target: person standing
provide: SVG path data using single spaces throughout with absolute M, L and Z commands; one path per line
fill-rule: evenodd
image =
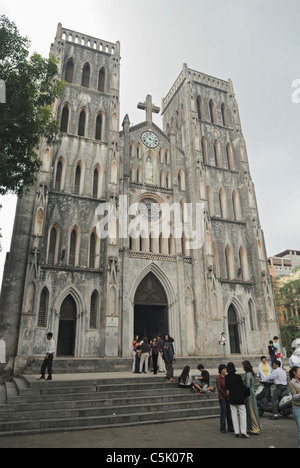
M 141 346 L 141 356 L 140 363 L 139 372 L 142 373 L 143 366 L 145 363 L 145 369 L 144 373 L 147 373 L 148 371 L 149 353 L 150 348 L 147 337 L 145 337 L 144 336 L 143 341 L 140 346 Z
M 152 355 L 153 367 L 153 371 L 154 375 L 156 375 L 158 371 L 158 361 L 159 349 L 159 345 L 156 337 L 154 337 L 150 346 L 150 351 Z
M 133 348 L 133 363 L 132 372 L 135 373 L 136 371 L 136 363 L 137 347 L 138 347 L 140 343 L 139 342 L 139 335 L 136 335 L 134 339 L 132 344 Z
M 163 358 L 163 350 L 164 342 L 160 335 L 161 334 L 157 335 L 157 339 L 159 347 L 158 362 L 158 371 L 161 372 L 166 372 L 165 364 Z
M 222 349 L 222 353 L 225 358 L 226 356 L 226 339 L 225 334 L 226 333 L 222 332 L 220 337 L 219 340 L 219 345 L 220 345 Z
M 276 355 L 273 341 L 271 339 L 269 342 L 268 348 L 271 364 L 271 368 L 273 368 L 273 364 L 276 358 Z
M 293 412 L 294 418 L 296 422 L 298 431 L 298 448 L 300 448 L 300 367 L 295 366 L 292 369 L 293 378 L 289 384 L 289 389 L 292 395 L 293 401 Z
M 227 371 L 228 373 L 225 377 L 225 382 L 226 388 L 229 392 L 229 400 L 234 430 L 236 437 L 239 437 L 240 431 L 243 438 L 249 438 L 249 435 L 247 433 L 247 416 L 245 404 L 244 391 L 244 384 L 240 375 L 236 375 L 236 369 L 233 363 L 231 362 L 227 364 Z
M 274 336 L 273 339 L 274 346 L 275 350 L 276 359 L 282 363 L 281 356 L 281 350 L 278 336 Z
M 255 375 L 252 367 L 249 361 L 245 360 L 242 365 L 246 374 L 245 377 L 245 387 L 249 389 L 250 393 L 249 397 L 245 398 L 245 404 L 247 412 L 247 420 L 248 432 L 252 435 L 260 435 L 260 422 L 258 409 L 255 392 Z
M 175 382 L 173 374 L 174 374 L 173 363 L 174 365 L 174 359 L 173 348 L 172 344 L 168 341 L 165 341 L 163 349 L 163 359 L 165 362 L 167 373 L 166 379 L 166 383 L 168 383 Z
M 218 396 L 220 408 L 220 433 L 226 433 L 226 421 L 227 419 L 228 432 L 234 432 L 231 412 L 228 398 L 228 394 L 225 383 L 225 377 L 227 373 L 227 369 L 226 365 L 222 364 L 219 367 L 219 375 L 216 380 L 216 384 L 218 391 Z
M 48 376 L 47 380 L 50 381 L 52 380 L 52 370 L 54 354 L 56 350 L 56 347 L 55 342 L 53 339 L 53 335 L 50 331 L 47 335 L 47 340 L 46 353 L 45 358 L 41 367 L 41 376 L 39 380 L 45 380 L 45 376 L 46 368 L 48 371 Z
M 279 420 L 278 411 L 278 401 L 281 396 L 283 392 L 287 390 L 287 375 L 285 371 L 281 367 L 281 362 L 275 359 L 273 366 L 273 370 L 271 374 L 263 378 L 262 381 L 263 383 L 273 380 L 276 388 L 273 394 L 272 401 L 272 405 L 273 417 L 270 418 L 270 420 Z

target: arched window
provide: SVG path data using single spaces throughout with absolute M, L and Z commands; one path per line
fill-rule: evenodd
M 234 267 L 232 251 L 229 245 L 227 245 L 225 251 L 226 269 L 227 279 L 232 280 L 236 279 L 235 278 L 234 271 Z
M 226 198 L 226 194 L 223 188 L 221 188 L 219 192 L 220 213 L 220 214 L 223 219 L 227 219 L 228 217 L 227 203 Z
M 105 91 L 106 77 L 106 73 L 104 67 L 103 67 L 99 70 L 98 85 L 98 91 L 99 91 L 104 93 Z
M 181 168 L 178 173 L 178 178 L 179 190 L 184 191 L 186 190 L 185 175 L 183 170 Z
M 240 263 L 239 276 L 241 276 L 242 277 L 238 279 L 241 279 L 243 281 L 249 281 L 249 273 L 247 257 L 246 252 L 243 246 L 241 246 L 239 250 L 239 259 Z
M 55 190 L 59 190 L 58 191 L 61 189 L 62 173 L 63 169 L 63 165 L 62 160 L 60 160 L 57 162 L 56 171 L 55 186 Z
M 199 120 L 204 120 L 204 110 L 203 101 L 201 97 L 199 96 L 198 95 L 197 102 L 197 108 L 198 116 Z
M 211 217 L 215 215 L 214 203 L 213 194 L 212 188 L 209 186 L 207 186 L 207 194 L 208 212 L 209 216 L 211 216 Z
M 79 162 L 76 167 L 75 175 L 74 192 L 75 195 L 80 195 L 81 177 L 81 165 Z
M 90 242 L 89 261 L 89 267 L 90 269 L 94 269 L 95 268 L 95 264 L 96 246 L 96 237 L 95 232 L 92 232 L 92 233 L 90 237 Z
M 228 169 L 233 170 L 234 170 L 234 164 L 233 157 L 232 148 L 229 142 L 226 147 L 227 160 L 228 168 Z
M 69 113 L 69 108 L 67 104 L 65 104 L 63 108 L 61 118 L 60 131 L 65 133 L 68 131 Z
M 66 66 L 65 77 L 65 81 L 69 83 L 73 83 L 74 69 L 74 62 L 72 58 L 70 58 L 67 62 Z
M 82 87 L 84 87 L 89 88 L 90 84 L 90 67 L 89 63 L 86 63 L 83 68 L 82 75 L 82 84 L 81 82 Z
M 214 103 L 211 99 L 209 102 L 210 114 L 210 116 L 211 122 L 216 124 L 217 123 L 217 119 L 216 108 Z
M 56 265 L 58 260 L 58 247 L 59 233 L 58 229 L 56 225 L 53 225 L 50 231 L 48 239 L 48 248 L 47 263 L 52 266 Z
M 100 169 L 98 165 L 94 170 L 93 175 L 93 182 L 92 197 L 95 199 L 99 198 L 100 194 L 99 186 L 100 184 Z
M 254 304 L 252 300 L 253 299 L 249 299 L 248 304 L 249 313 L 250 323 L 250 327 L 251 331 L 257 331 L 258 329 L 257 315 L 256 312 Z
M 90 308 L 90 322 L 89 327 L 92 329 L 96 329 L 97 327 L 97 322 L 99 306 L 99 295 L 97 291 L 95 290 L 92 295 L 91 297 Z
M 215 166 L 217 167 L 221 167 L 221 161 L 220 146 L 218 140 L 215 140 L 214 143 L 214 148 Z
M 241 220 L 241 209 L 238 195 L 236 191 L 233 191 L 232 196 L 233 210 L 234 216 L 234 220 L 237 221 Z
M 228 126 L 228 121 L 227 110 L 224 103 L 223 102 L 221 106 L 222 120 L 223 126 Z
M 206 137 L 202 137 L 201 142 L 203 158 L 203 160 L 205 164 L 208 164 L 207 146 L 207 142 L 205 138 Z
M 86 117 L 86 111 L 84 110 L 83 109 L 80 113 L 79 120 L 78 131 L 78 135 L 81 136 L 85 136 Z
M 95 139 L 98 140 L 102 140 L 102 126 L 103 122 L 102 115 L 103 114 L 99 113 L 96 119 L 96 124 Z
M 70 235 L 69 255 L 69 259 L 68 264 L 71 267 L 75 267 L 78 265 L 79 251 L 79 233 L 77 229 L 73 228 Z
M 49 298 L 49 293 L 47 287 L 44 287 L 41 293 L 40 298 L 39 308 L 38 317 L 38 327 L 46 327 L 47 325 L 48 310 Z

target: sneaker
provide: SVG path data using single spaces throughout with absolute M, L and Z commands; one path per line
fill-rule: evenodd
M 277 416 L 273 415 L 270 419 L 269 417 L 269 420 L 279 420 L 278 414 Z
M 45 380 L 49 381 L 52 381 L 52 377 L 48 376 L 49 377 Z
M 249 438 L 251 437 L 247 434 L 241 434 L 241 437 L 244 438 Z
M 41 376 L 41 377 L 36 380 L 45 380 L 45 376 Z

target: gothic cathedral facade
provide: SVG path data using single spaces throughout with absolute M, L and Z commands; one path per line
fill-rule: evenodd
M 174 337 L 177 356 L 220 355 L 218 340 L 222 331 L 226 333 L 229 353 L 252 354 L 265 352 L 268 341 L 278 330 L 273 292 L 267 265 L 266 252 L 238 109 L 231 80 L 224 81 L 190 69 L 184 64 L 181 72 L 162 103 L 163 129 L 153 123 L 152 114 L 160 112 L 149 96 L 137 106 L 146 113 L 146 120 L 132 127 L 128 115 L 120 122 L 120 42 L 111 43 L 66 29 L 59 24 L 51 52 L 59 61 L 60 79 L 65 80 L 65 88 L 54 107 L 60 126 L 60 141 L 54 148 L 41 141 L 39 152 L 43 164 L 36 186 L 18 201 L 11 247 L 5 267 L 0 306 L 1 338 L 5 339 L 8 358 L 20 369 L 28 357 L 43 354 L 46 331 L 53 331 L 59 356 L 98 357 L 130 356 L 134 333 L 150 337 L 167 333 Z M 126 207 L 141 206 L 141 215 L 149 224 L 153 217 L 161 218 L 161 206 L 178 206 L 183 220 L 188 207 L 202 206 L 202 244 L 190 249 L 187 232 L 175 236 L 175 210 L 168 222 L 168 237 L 158 227 L 158 233 L 140 231 L 121 236 L 119 223 L 124 211 L 124 199 Z M 99 234 L 100 213 L 107 214 L 108 203 L 114 214 L 106 237 Z M 134 222 L 134 213 L 125 210 L 128 224 Z

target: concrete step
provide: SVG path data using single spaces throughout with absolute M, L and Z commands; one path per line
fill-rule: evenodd
M 111 379 L 68 380 L 59 382 L 51 382 L 37 381 L 35 377 L 29 376 L 19 376 L 2 386 L 2 402 L 0 406 L 0 435 L 27 434 L 105 427 L 139 424 L 149 422 L 162 422 L 181 419 L 210 417 L 219 415 L 219 406 L 216 394 L 206 395 L 195 395 L 188 389 L 179 388 L 176 384 L 166 384 L 163 377 L 134 379 L 129 376 Z M 4 396 L 6 392 L 6 403 Z
M 156 400 L 145 400 L 136 402 L 130 401 L 118 403 L 112 400 L 111 405 L 102 405 L 100 401 L 98 405 L 89 405 L 88 401 L 80 407 L 79 405 L 62 405 L 58 410 L 51 407 L 37 410 L 35 407 L 24 409 L 18 411 L 6 413 L 1 416 L 2 421 L 25 420 L 27 421 L 35 419 L 41 420 L 44 419 L 76 418 L 102 416 L 118 414 L 119 415 L 130 413 L 139 414 L 137 413 L 159 412 L 168 411 L 171 404 L 173 410 L 196 408 L 197 407 L 218 406 L 218 399 L 204 399 L 198 396 L 198 401 L 189 399 L 185 397 L 184 399 L 175 399 L 170 398 L 162 402 L 158 397 Z
M 137 412 L 127 412 L 120 415 L 117 413 L 111 415 L 93 416 L 81 416 L 74 419 L 70 418 L 62 417 L 58 419 L 42 419 L 18 421 L 1 421 L 0 426 L 0 436 L 4 436 L 22 434 L 28 434 L 48 432 L 54 432 L 109 427 L 126 424 L 130 426 L 141 423 L 145 424 L 157 422 L 162 423 L 172 420 L 201 418 L 211 416 L 217 417 L 219 414 L 219 408 L 216 406 L 205 406 L 198 407 L 173 409 L 171 404 L 168 410 L 136 413 Z
M 53 367 L 54 374 L 88 373 L 119 372 L 130 372 L 132 369 L 133 358 L 76 358 L 55 357 Z M 182 370 L 187 365 L 191 367 L 191 369 L 197 369 L 197 365 L 200 363 L 204 364 L 206 368 L 215 369 L 216 374 L 220 363 L 228 363 L 229 361 L 233 361 L 237 367 L 241 367 L 241 363 L 246 359 L 256 366 L 260 363 L 260 356 L 257 355 L 253 356 L 232 355 L 225 358 L 222 356 L 204 356 L 176 357 L 175 367 Z M 39 357 L 34 357 L 30 365 L 24 370 L 23 374 L 39 374 L 43 360 L 43 358 L 38 356 Z

